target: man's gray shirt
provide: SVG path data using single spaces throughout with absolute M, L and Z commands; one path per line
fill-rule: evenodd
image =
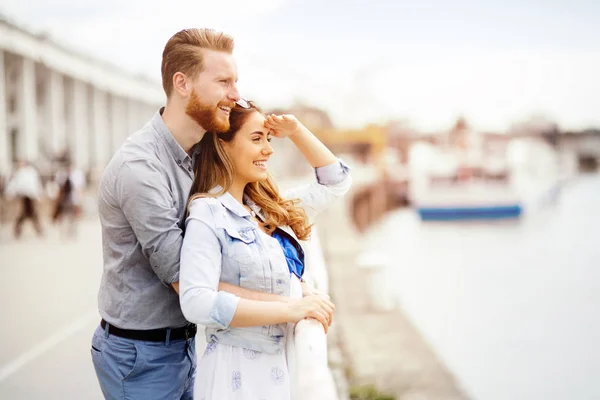
M 116 153 L 103 172 L 99 187 L 99 211 L 102 228 L 103 254 L 104 268 L 98 297 L 100 315 L 110 324 L 120 328 L 141 330 L 183 326 L 187 323 L 180 309 L 179 297 L 170 284 L 179 281 L 179 260 L 183 235 L 182 230 L 186 205 L 193 179 L 192 160 L 175 140 L 162 120 L 161 109 L 146 126 L 129 137 Z

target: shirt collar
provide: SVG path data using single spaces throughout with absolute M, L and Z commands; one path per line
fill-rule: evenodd
M 258 216 L 260 220 L 265 221 L 265 218 L 262 210 L 260 206 L 259 206 L 246 194 L 243 195 L 243 200 L 246 205 Z
M 164 107 L 161 107 L 154 116 L 151 121 L 152 126 L 158 134 L 164 141 L 172 154 L 177 163 L 180 164 L 187 160 L 191 161 L 190 157 L 177 142 L 162 119 L 162 114 L 164 110 Z
M 234 198 L 229 192 L 225 192 L 225 193 L 218 197 L 217 198 L 226 208 L 235 214 L 241 217 L 246 218 L 251 216 L 247 209 Z M 263 221 L 265 220 L 264 215 L 261 208 L 245 193 L 243 196 L 244 205 L 245 204 Z M 222 186 L 217 186 L 208 192 L 211 194 L 215 194 L 222 190 Z
M 243 218 L 250 217 L 250 214 L 245 207 L 236 200 L 229 192 L 225 192 L 225 193 L 216 198 L 222 203 L 222 205 L 226 208 L 238 216 Z M 222 190 L 222 186 L 217 186 L 208 192 L 212 194 L 215 194 Z

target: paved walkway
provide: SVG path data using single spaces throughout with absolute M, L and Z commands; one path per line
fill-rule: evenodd
M 37 239 L 30 225 L 26 225 L 21 239 L 17 241 L 12 238 L 10 227 L 4 226 L 0 233 L 0 246 L 1 274 L 3 278 L 0 282 L 0 318 L 2 325 L 0 332 L 0 399 L 102 399 L 91 361 L 89 347 L 92 334 L 100 319 L 96 306 L 97 291 L 101 274 L 101 251 L 99 222 L 85 219 L 79 226 L 79 235 L 72 239 L 61 238 L 59 231 L 45 222 L 45 237 Z
M 31 226 L 26 224 L 22 238 L 18 241 L 13 240 L 11 227 L 3 226 L 0 230 L 0 322 L 0 399 L 21 400 L 71 400 L 103 400 L 90 357 L 90 343 L 92 335 L 100 320 L 97 310 L 97 294 L 102 270 L 101 257 L 101 236 L 100 225 L 95 217 L 80 222 L 77 238 L 61 237 L 57 229 L 44 220 L 45 237 L 37 238 Z

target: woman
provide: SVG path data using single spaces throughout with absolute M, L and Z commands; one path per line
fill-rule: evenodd
M 327 296 L 318 294 L 302 298 L 301 279 L 304 267 L 304 254 L 297 240 L 306 240 L 312 230 L 307 217 L 321 211 L 348 191 L 351 181 L 348 168 L 293 116 L 263 116 L 253 104 L 245 103 L 246 109 L 238 104 L 230 112 L 231 129 L 225 134 L 206 134 L 199 145 L 195 179 L 192 187 L 180 266 L 180 297 L 183 313 L 189 321 L 206 326 L 207 348 L 197 367 L 195 393 L 195 399 L 290 399 L 293 370 L 293 324 L 304 318 L 315 318 L 328 330 L 334 307 Z M 317 182 L 295 190 L 283 199 L 280 195 L 267 171 L 267 163 L 273 152 L 270 142 L 271 137 L 289 138 L 316 170 Z M 219 280 L 248 289 L 276 294 L 289 301 L 265 302 L 241 299 L 232 294 L 218 290 Z
M 54 224 L 60 223 L 64 218 L 68 219 L 68 224 L 67 231 L 70 236 L 76 235 L 76 219 L 81 215 L 81 200 L 83 189 L 85 185 L 85 178 L 82 172 L 73 168 L 71 164 L 67 163 L 64 169 L 59 170 L 55 177 L 55 181 L 59 188 L 57 197 L 55 201 L 55 206 L 52 218 Z

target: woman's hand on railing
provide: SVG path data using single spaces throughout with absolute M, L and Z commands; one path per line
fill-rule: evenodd
M 298 300 L 287 303 L 289 308 L 288 314 L 289 316 L 289 322 L 297 322 L 303 319 L 308 318 L 315 319 L 322 324 L 326 334 L 332 321 L 335 306 L 327 295 L 311 295 Z
M 309 284 L 305 281 L 302 281 L 301 284 L 302 289 L 303 297 L 314 296 L 324 296 L 330 300 L 330 296 L 326 293 L 313 287 L 313 286 Z M 330 327 L 333 319 L 333 314 L 331 314 L 329 321 L 329 325 Z M 328 327 L 324 327 L 325 329 L 325 333 L 329 332 L 328 331 Z

